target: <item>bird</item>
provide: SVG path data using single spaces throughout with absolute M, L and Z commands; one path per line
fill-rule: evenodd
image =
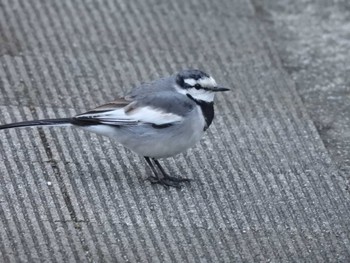
M 170 176 L 160 163 L 158 159 L 172 157 L 185 151 L 200 141 L 204 133 L 212 123 L 214 116 L 214 98 L 216 93 L 228 91 L 228 88 L 218 85 L 212 76 L 199 69 L 186 69 L 169 76 L 135 86 L 124 96 L 81 114 L 66 118 L 33 120 L 0 125 L 0 130 L 21 127 L 46 126 L 70 126 L 115 139 L 119 143 L 145 159 L 153 174 L 149 179 L 151 183 L 180 188 L 183 182 L 190 182 L 190 179 Z

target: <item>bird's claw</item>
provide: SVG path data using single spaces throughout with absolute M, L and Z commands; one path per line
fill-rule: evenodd
M 166 187 L 170 187 L 181 188 L 181 183 L 186 182 L 190 182 L 191 180 L 192 179 L 185 178 L 181 178 L 166 176 L 168 177 L 159 178 L 151 176 L 148 180 L 153 184 L 158 184 L 162 185 Z

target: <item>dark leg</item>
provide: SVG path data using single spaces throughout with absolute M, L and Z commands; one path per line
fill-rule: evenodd
M 161 165 L 158 160 L 154 159 L 153 160 L 154 162 L 161 172 L 163 174 L 164 178 L 165 178 L 171 181 L 176 182 L 188 182 L 192 180 L 187 178 L 182 178 L 172 177 L 167 174 Z
M 148 157 L 144 157 L 147 163 L 150 167 L 152 171 L 155 176 L 150 177 L 149 180 L 153 183 L 161 184 L 165 186 L 170 186 L 180 188 L 180 183 L 185 181 L 189 181 L 189 179 L 183 179 L 179 178 L 171 177 L 167 174 L 166 173 L 158 161 L 152 158 L 152 159 Z M 153 162 L 156 164 L 159 169 L 159 171 L 158 172 L 156 168 L 153 163 Z
M 151 180 L 161 180 L 162 178 L 157 171 L 152 162 L 150 158 L 148 157 L 144 157 L 147 163 L 151 169 L 153 173 L 155 176 L 156 177 L 152 177 Z

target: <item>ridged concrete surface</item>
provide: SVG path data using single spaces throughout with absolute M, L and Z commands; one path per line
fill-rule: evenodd
M 115 98 L 133 85 L 175 72 L 180 68 L 195 67 L 208 71 L 222 84 L 233 88 L 232 92 L 218 96 L 216 103 L 216 119 L 199 145 L 186 153 L 163 161 L 171 174 L 193 178 L 191 185 L 178 190 L 151 185 L 146 179 L 149 174 L 142 159 L 110 140 L 76 130 L 59 128 L 9 130 L 0 132 L 0 262 L 166 262 L 347 262 L 350 258 L 349 230 L 350 200 L 345 183 L 333 165 L 316 130 L 295 90 L 294 84 L 284 72 L 264 28 L 255 17 L 254 9 L 248 0 L 190 1 L 91 1 L 75 0 L 53 1 L 15 0 L 0 2 L 0 123 L 73 115 Z
M 350 1 L 344 0 L 337 1 L 319 0 L 283 0 L 279 1 L 271 0 L 254 0 L 257 17 L 263 22 L 276 49 L 284 67 L 296 84 L 297 90 L 329 153 L 332 159 L 346 178 L 350 180 L 350 80 L 349 76 L 350 68 L 350 56 L 348 55 L 350 47 L 350 39 L 349 35 L 350 29 Z

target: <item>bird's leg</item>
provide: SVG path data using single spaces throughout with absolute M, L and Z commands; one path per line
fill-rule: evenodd
M 182 178 L 172 177 L 167 174 L 159 162 L 159 161 L 153 158 L 152 157 L 153 161 L 161 172 L 162 173 L 164 178 L 170 181 L 175 182 L 188 182 L 192 180 L 187 178 Z
M 152 183 L 153 181 L 155 182 L 160 180 L 164 178 L 162 177 L 161 177 L 156 169 L 153 164 L 150 158 L 148 157 L 144 157 L 147 163 L 151 169 L 153 173 L 155 176 L 154 178 L 153 175 L 150 179 Z
M 183 179 L 179 178 L 171 177 L 165 172 L 158 161 L 152 158 L 152 159 L 148 157 L 144 157 L 147 163 L 150 167 L 152 171 L 155 176 L 150 177 L 149 180 L 153 183 L 161 184 L 165 186 L 170 186 L 180 188 L 180 183 L 185 181 L 189 181 L 189 179 Z M 156 164 L 159 169 L 159 171 L 158 172 L 156 168 L 153 163 L 153 162 Z
M 153 176 L 149 177 L 149 181 L 153 184 L 160 184 L 165 186 L 168 187 L 170 186 L 180 188 L 179 183 L 175 183 L 166 179 L 161 171 L 161 173 L 160 174 L 157 170 L 152 161 L 154 161 L 153 157 L 152 159 L 148 157 L 144 157 L 147 163 L 150 167 L 152 171 L 155 176 Z

